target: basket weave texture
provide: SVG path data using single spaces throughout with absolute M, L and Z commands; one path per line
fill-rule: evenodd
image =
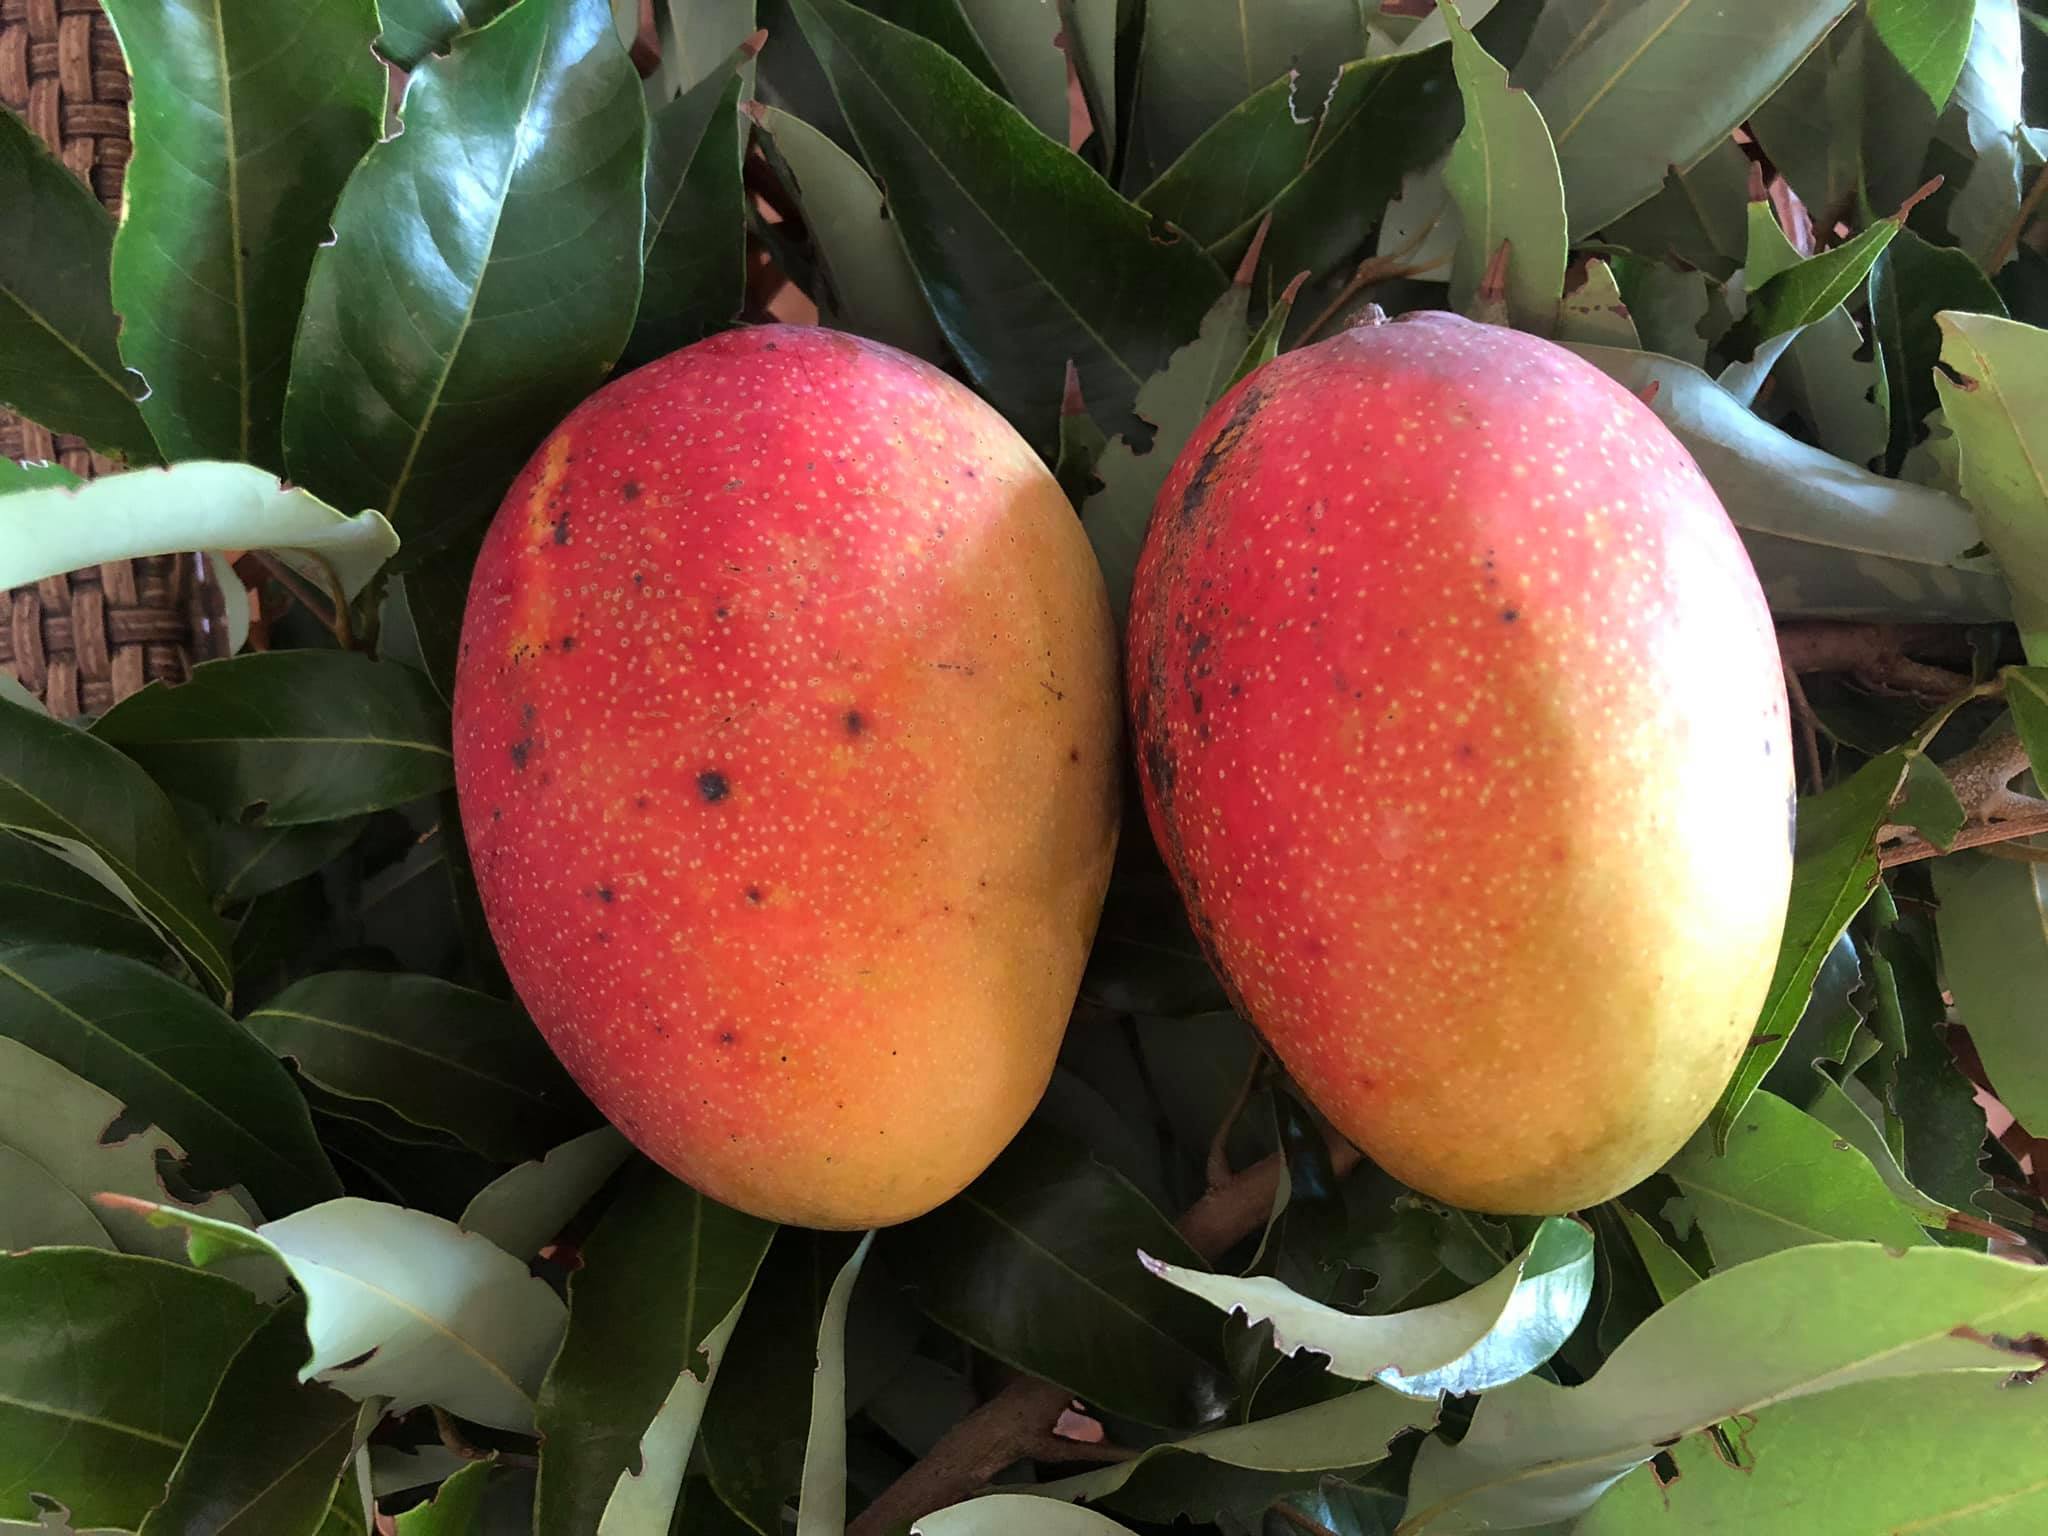
M 195 659 L 217 653 L 217 595 L 195 556 L 162 556 L 107 563 L 0 594 L 0 663 L 60 717 L 101 711 L 153 680 L 181 681 Z M 21 116 L 110 209 L 118 211 L 130 152 L 129 82 L 119 44 L 96 0 L 0 0 L 0 101 Z M 55 434 L 0 409 L 0 455 L 23 461 L 54 461 L 87 478 L 119 469 L 75 438 Z

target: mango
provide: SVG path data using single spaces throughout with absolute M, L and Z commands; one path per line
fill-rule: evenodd
M 1332 1125 L 1417 1191 L 1463 1207 L 1503 1213 L 1557 1214 L 1616 1195 L 1655 1171 L 1705 1119 L 1751 1034 L 1774 969 L 1789 892 L 1792 772 L 1786 695 L 1770 618 L 1741 541 L 1697 466 L 1645 404 L 1560 346 L 1434 312 L 1360 327 L 1271 361 L 1228 392 L 1202 421 L 1162 485 L 1137 574 L 1128 632 L 1127 684 L 1147 816 L 1202 941 L 1236 1003 Z
M 1074 513 L 1044 465 L 998 414 L 940 371 L 890 348 L 820 328 L 769 326 L 720 334 L 612 382 L 575 410 L 542 445 L 512 487 L 485 539 L 465 609 L 454 704 L 454 747 L 461 814 L 487 919 L 517 993 L 558 1056 L 599 1108 L 647 1155 L 717 1201 L 777 1221 L 848 1230 L 899 1222 L 927 1211 L 968 1184 L 1018 1130 L 1047 1085 L 1100 913 L 1117 836 L 1121 712 L 1115 641 L 1102 580 Z

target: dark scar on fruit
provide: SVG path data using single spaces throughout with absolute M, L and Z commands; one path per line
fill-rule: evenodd
M 515 770 L 521 771 L 525 769 L 534 744 L 534 740 L 530 735 L 510 745 L 509 754 Z
M 857 710 L 847 712 L 844 717 L 844 723 L 847 734 L 857 736 L 863 732 L 865 725 L 864 716 Z
M 630 502 L 636 501 L 642 494 L 642 487 L 638 482 L 629 480 L 623 483 L 620 489 L 620 494 L 623 501 Z
M 557 546 L 566 545 L 570 540 L 569 511 L 565 509 L 558 515 L 553 528 L 553 541 Z
M 706 770 L 697 775 L 697 785 L 704 800 L 708 803 L 718 803 L 729 795 L 729 782 L 723 773 L 715 770 Z
M 1263 391 L 1249 388 L 1241 395 L 1225 422 L 1204 450 L 1178 506 L 1179 522 L 1184 529 L 1197 521 L 1225 461 L 1249 428 L 1252 418 L 1263 401 Z

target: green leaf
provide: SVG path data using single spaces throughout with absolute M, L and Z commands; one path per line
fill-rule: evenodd
M 1585 1385 L 1565 1389 L 1528 1376 L 1487 1396 L 1458 1447 L 1426 1440 L 1416 1461 L 1404 1531 L 1436 1536 L 1537 1524 L 1576 1516 L 1616 1480 L 1673 1440 L 1734 1416 L 1850 1383 L 1968 1371 L 2008 1373 L 2037 1363 L 2020 1355 L 2019 1336 L 2048 1320 L 2048 1271 L 1959 1249 L 1925 1247 L 1894 1254 L 1873 1243 L 1838 1243 L 1794 1247 L 1712 1276 L 1648 1317 Z
M 1942 335 L 1940 359 L 1946 370 L 1934 380 L 1946 418 L 1960 448 L 1962 489 L 2011 590 L 2014 614 L 2029 661 L 2048 666 L 2048 332 L 1998 316 L 1949 312 L 1936 316 Z
M 1327 1356 L 1330 1374 L 1353 1380 L 1379 1380 L 1399 1392 L 1418 1397 L 1484 1391 L 1513 1380 L 1547 1362 L 1578 1325 L 1590 1298 L 1595 1271 L 1591 1232 L 1570 1218 L 1548 1218 L 1522 1253 L 1492 1279 L 1453 1299 L 1396 1313 L 1360 1316 L 1307 1300 L 1275 1279 L 1191 1272 L 1147 1258 L 1147 1268 L 1170 1283 L 1251 1324 L 1271 1320 L 1274 1347 L 1287 1355 L 1309 1352 Z
M 686 92 L 717 71 L 756 28 L 755 0 L 662 0 L 669 24 L 663 35 L 663 70 L 670 75 L 678 93 Z
M 288 368 L 308 276 L 344 183 L 382 127 L 387 78 L 369 49 L 379 27 L 373 0 L 308 0 L 282 7 L 260 0 L 106 0 L 132 76 L 134 153 L 126 172 L 123 218 L 112 251 L 112 299 L 122 318 L 120 353 L 150 384 L 140 410 L 167 459 L 227 459 L 283 469 L 280 429 Z
M 340 1185 L 319 1147 L 303 1100 L 286 1071 L 241 1026 L 207 999 L 141 961 L 69 946 L 24 945 L 0 948 L 0 1032 L 89 1079 L 183 1143 L 192 1159 L 188 1177 L 201 1189 L 245 1184 L 264 1208 L 281 1212 L 340 1193 Z
M 536 1529 L 571 1536 L 597 1532 L 617 1487 L 632 1482 L 641 1507 L 667 1527 L 716 1362 L 775 1229 L 772 1225 L 719 1206 L 645 1161 L 636 1166 L 581 1248 L 581 1266 L 569 1281 L 569 1330 L 540 1390 L 537 1418 L 542 1445 L 536 1500 Z M 695 1400 L 688 1424 L 676 1424 L 658 1466 L 643 1454 L 642 1436 L 681 1397 Z
M 1156 239 L 1144 214 L 1117 196 L 1077 157 L 1045 136 L 937 46 L 837 0 L 794 0 L 794 8 L 872 169 L 887 190 L 906 248 L 943 331 L 974 381 L 1031 441 L 1049 446 L 1055 431 L 1066 362 L 1075 362 L 1090 408 L 1107 429 L 1120 426 L 1142 383 L 1162 366 L 1175 345 L 1196 332 L 1204 310 L 1225 284 L 1217 269 L 1187 239 Z
M 2024 745 L 2037 782 L 2048 787 L 2048 667 L 2016 667 L 2003 668 L 2002 675 L 2014 726 Z
M 266 1536 L 319 1536 L 334 1501 L 343 1470 L 353 1450 L 357 1405 L 336 1391 L 298 1381 L 296 1372 L 306 1353 L 303 1306 L 297 1297 L 270 1313 L 230 1362 L 170 1478 L 163 1500 L 145 1518 L 137 1536 L 187 1536 L 190 1532 L 257 1533 Z
M 202 663 L 175 687 L 158 681 L 120 702 L 94 725 L 92 734 L 120 748 L 166 788 L 222 817 L 245 824 L 292 826 L 333 821 L 403 804 L 448 787 L 454 780 L 447 711 L 424 675 L 409 667 L 339 650 L 277 650 Z
M 1913 828 L 1924 840 L 1946 851 L 1964 826 L 1967 814 L 1950 782 L 1939 767 L 1921 751 L 1908 753 L 1908 769 L 1894 812 L 1895 823 Z
M 2014 0 L 1976 0 L 1968 46 L 1948 110 L 1939 121 L 1938 136 L 1945 146 L 1968 161 L 1971 167 L 1945 210 L 1953 240 L 1989 271 L 1996 251 L 2015 248 L 2008 236 L 2019 216 L 2023 164 L 2040 159 L 2025 119 L 2020 11 Z
M 347 518 L 302 488 L 284 486 L 274 475 L 248 465 L 192 461 L 169 468 L 106 476 L 71 487 L 55 484 L 0 497 L 0 585 L 20 586 L 87 565 L 201 549 L 269 549 L 325 592 L 338 586 L 352 599 L 398 547 L 398 539 L 380 513 L 366 511 Z
M 1007 1364 L 1057 1382 L 1108 1411 L 1162 1426 L 1202 1423 L 1214 1416 L 1217 1399 L 1226 1391 L 1216 1319 L 1209 1309 L 1148 1278 L 1136 1259 L 1140 1249 L 1191 1270 L 1203 1263 L 1168 1222 L 1133 1186 L 1094 1157 L 1039 1126 L 1030 1124 L 979 1180 L 931 1215 L 881 1234 L 881 1250 L 893 1272 L 906 1278 L 918 1303 L 935 1321 Z
M 784 1526 L 782 1511 L 801 1485 L 819 1338 L 834 1280 L 856 1245 L 850 1234 L 820 1233 L 782 1227 L 755 1279 L 699 1432 L 698 1452 L 721 1501 L 758 1536 L 778 1536 Z M 605 1536 L 637 1536 L 623 1530 Z
M 1320 101 L 1337 66 L 1365 54 L 1364 29 L 1356 0 L 1288 0 L 1284 5 L 1248 6 L 1233 0 L 1149 0 L 1137 73 L 1126 170 L 1131 181 L 1149 181 L 1181 155 L 1209 126 L 1249 96 L 1298 68 L 1302 77 L 1291 82 L 1305 104 Z
M 1903 226 L 1900 217 L 1880 220 L 1846 243 L 1799 261 L 1770 277 L 1749 292 L 1746 313 L 1723 344 L 1738 357 L 1746 357 L 1774 338 L 1794 334 L 1831 312 L 1861 288 L 1873 264 Z
M 1890 1531 L 1965 1536 L 2048 1528 L 2048 1425 L 2035 1392 L 1968 1375 L 1951 1378 L 1870 1382 L 1767 1408 L 1741 1430 L 1742 1464 L 1734 1467 L 1705 1435 L 1690 1437 L 1672 1449 L 1678 1475 L 1663 1482 L 1646 1469 L 1627 1476 L 1571 1529 L 1576 1536 L 1729 1536 L 1769 1529 L 1758 1522 L 1763 1511 L 1779 1512 L 1813 1532 Z M 1908 1426 L 1940 1427 L 1924 1434 Z
M 0 1141 L 0 1253 L 50 1246 L 82 1246 L 112 1250 L 115 1246 L 112 1238 L 83 1199 L 40 1163 L 16 1147 Z
M 1907 773 L 1906 753 L 1894 752 L 1866 763 L 1850 779 L 1797 805 L 1792 890 L 1776 969 L 1750 1043 L 1708 1121 L 1715 1147 L 1725 1148 L 1753 1093 L 1781 1054 L 1805 1008 L 1823 960 L 1879 882 L 1875 837 Z
M 1668 1304 L 1701 1282 L 1701 1277 L 1646 1219 L 1629 1207 L 1621 1206 L 1621 1217 L 1634 1247 L 1642 1261 L 1661 1302 Z
M 1937 113 L 1945 106 L 1959 76 L 1970 43 L 1976 0 L 1870 0 L 1866 11 L 1873 32 L 1926 95 Z
M 1149 445 L 1135 448 L 1125 434 L 1114 436 L 1095 463 L 1094 472 L 1102 487 L 1081 506 L 1082 522 L 1102 568 L 1116 630 L 1121 633 L 1127 612 L 1132 584 L 1158 492 L 1194 428 L 1225 389 L 1251 341 L 1248 286 L 1233 284 L 1209 310 L 1196 337 L 1174 353 L 1163 370 L 1147 380 L 1134 401 L 1135 414 L 1155 429 Z
M 336 238 L 314 261 L 283 420 L 285 452 L 294 479 L 348 504 L 374 506 L 423 546 L 447 541 L 464 523 L 492 511 L 526 455 L 569 409 L 598 386 L 625 343 L 639 299 L 646 119 L 639 81 L 617 40 L 606 0 L 546 0 L 516 6 L 412 74 L 401 111 L 402 132 L 373 146 L 350 178 L 332 218 Z
M 981 1496 L 919 1518 L 910 1528 L 910 1536 L 1013 1536 L 1028 1530 L 1034 1536 L 1132 1536 L 1125 1527 L 1078 1506 L 1051 1505 L 1032 1494 L 996 1493 Z
M 483 1536 L 484 1497 L 493 1466 L 492 1460 L 472 1462 L 445 1480 L 430 1500 L 397 1517 L 395 1524 L 396 1536 Z
M 164 935 L 92 876 L 32 840 L 0 834 L 0 943 L 68 943 L 154 961 L 168 952 Z
M 1643 344 L 1609 263 L 1596 257 L 1587 259 L 1580 284 L 1565 293 L 1558 313 L 1557 334 L 1560 340 L 1640 350 Z
M 1668 358 L 1599 346 L 1572 349 L 1635 392 L 1658 385 L 1650 406 L 1689 450 L 1742 534 L 1774 613 L 1782 617 L 1980 622 L 2003 620 L 2011 610 L 1998 573 L 1964 556 L 1979 540 L 1978 526 L 1963 503 L 1939 492 L 1874 475 L 1798 441 L 1758 418 L 1700 370 Z
M 531 1258 L 547 1245 L 632 1155 L 631 1145 L 614 1129 L 606 1125 L 562 1144 L 538 1160 L 519 1164 L 479 1191 L 460 1215 L 459 1226 L 488 1238 L 517 1258 Z
M 112 747 L 32 709 L 0 700 L 0 826 L 55 848 L 160 927 L 223 993 L 232 983 L 227 934 L 195 872 L 174 807 L 146 774 Z
M 1834 1078 L 1824 1071 L 1816 1071 L 1816 1093 L 1808 1105 L 1806 1113 L 1864 1156 L 1895 1199 L 1924 1227 L 1939 1230 L 1946 1226 L 1955 1209 L 1916 1188 L 1906 1175 L 1880 1127 Z
M 1567 244 L 1564 189 L 1544 116 L 1527 93 L 1509 86 L 1507 70 L 1492 59 L 1460 21 L 1449 0 L 1439 0 L 1449 27 L 1454 69 L 1464 105 L 1464 126 L 1445 166 L 1444 183 L 1463 225 L 1452 268 L 1450 290 L 1451 307 L 1470 313 L 1486 271 L 1504 245 L 1508 247 L 1505 300 L 1508 319 L 1517 328 L 1548 336 L 1555 327 L 1564 285 Z
M 54 431 L 77 434 L 101 451 L 148 463 L 160 455 L 135 403 L 140 383 L 124 368 L 115 341 L 120 322 L 109 299 L 109 262 L 115 226 L 110 214 L 14 113 L 0 108 L 0 202 L 10 213 L 0 237 L 0 402 Z
M 1003 86 L 1003 92 L 1042 133 L 1063 146 L 1068 140 L 1069 112 L 1066 59 L 1056 41 L 1063 24 L 1052 0 L 957 0 L 960 9 Z
M 1712 1133 L 1704 1127 L 1663 1170 L 1684 1194 L 1710 1245 L 1718 1271 L 1796 1244 L 1843 1240 L 1870 1240 L 1900 1249 L 1930 1242 L 1910 1211 L 1888 1190 L 1867 1158 L 1827 1126 L 1767 1092 L 1754 1093 L 1730 1130 L 1725 1154 L 1715 1153 Z
M 1616 10 L 1591 40 L 1534 88 L 1534 99 L 1550 128 L 1562 174 L 1572 235 L 1587 236 L 1655 195 L 1671 168 L 1688 169 L 1698 163 L 1784 81 L 1848 8 L 1848 0 L 1741 0 L 1714 6 L 1689 0 L 1648 0 Z
M 935 361 L 941 356 L 944 342 L 903 246 L 896 221 L 888 215 L 883 194 L 859 163 L 818 129 L 779 108 L 750 104 L 748 109 L 784 185 L 795 198 L 818 249 L 824 285 L 818 297 L 828 323 Z
M 1865 336 L 1845 307 L 1829 313 L 1794 338 L 1777 371 L 1779 382 L 1787 389 L 1790 405 L 1810 423 L 1817 447 L 1856 466 L 1867 468 L 1880 461 L 1889 434 L 1883 365 L 1864 348 Z M 1896 239 L 1886 256 L 1898 248 Z
M 334 1200 L 250 1230 L 161 1205 L 146 1208 L 147 1219 L 162 1227 L 185 1227 L 191 1259 L 203 1267 L 242 1254 L 266 1255 L 282 1261 L 306 1298 L 310 1356 L 300 1368 L 301 1380 L 319 1377 L 359 1401 L 384 1396 L 395 1414 L 429 1402 L 477 1423 L 518 1433 L 533 1432 L 535 1392 L 562 1336 L 566 1310 L 551 1288 L 495 1244 L 425 1213 L 352 1197 Z M 142 1202 L 118 1202 L 113 1208 L 144 1209 Z
M 458 35 L 484 25 L 510 7 L 514 0 L 376 0 L 382 30 L 376 45 L 378 53 L 404 69 L 414 69 L 429 53 L 443 53 Z
M 115 1191 L 154 1201 L 174 1200 L 164 1181 L 165 1169 L 185 1163 L 184 1148 L 160 1131 L 131 1128 L 121 1100 L 8 1036 L 0 1036 L 0 1152 L 8 1171 L 0 1186 L 29 1191 L 35 1207 L 4 1202 L 7 1224 L 22 1223 L 20 1241 L 11 1232 L 3 1249 L 73 1240 L 174 1261 L 182 1256 L 182 1246 L 127 1213 L 103 1210 L 89 1203 L 101 1191 Z M 233 1195 L 219 1194 L 192 1208 L 232 1221 L 254 1221 L 253 1215 Z M 94 1240 L 87 1222 L 101 1234 Z
M 1111 1500 L 1118 1508 L 1149 1519 L 1158 1517 L 1145 1503 L 1203 1475 L 1202 1462 L 1262 1472 L 1297 1472 L 1356 1467 L 1383 1459 L 1391 1442 L 1408 1429 L 1430 1429 L 1437 1421 L 1437 1404 L 1374 1386 L 1289 1412 L 1149 1447 L 1135 1458 L 1037 1487 L 1035 1491 L 1049 1498 L 1088 1502 Z
M 1425 53 L 1351 62 L 1340 71 L 1319 116 L 1301 110 L 1305 99 L 1297 82 L 1275 80 L 1222 117 L 1134 198 L 1140 207 L 1190 234 L 1218 261 L 1235 263 L 1244 255 L 1263 220 L 1274 220 L 1264 248 L 1264 267 L 1277 286 L 1305 271 L 1320 276 L 1354 255 L 1407 175 L 1442 152 L 1457 131 L 1457 97 L 1447 48 Z
M 1624 248 L 1655 260 L 1667 276 L 1674 270 L 1662 264 L 1674 260 L 1724 282 L 1744 261 L 1746 208 L 1751 163 L 1733 139 L 1721 138 L 1698 163 L 1686 169 L 1672 168 L 1656 195 L 1608 225 L 1608 236 Z
M 539 1033 L 518 1007 L 431 976 L 353 971 L 319 974 L 299 981 L 247 1016 L 247 1029 L 274 1052 L 293 1059 L 304 1077 L 333 1093 L 383 1104 L 414 1124 L 447 1133 L 491 1159 L 508 1162 L 535 1156 L 576 1134 L 595 1118 Z
M 318 871 L 336 859 L 360 837 L 367 820 L 362 817 L 300 827 L 250 826 L 219 819 L 186 804 L 181 806 L 189 838 L 203 847 L 205 874 L 221 908 L 236 907 Z
M 864 1235 L 833 1281 L 821 1315 L 817 1343 L 817 1362 L 812 1384 L 811 1404 L 795 1536 L 844 1536 L 847 1487 L 847 1441 L 846 1326 L 853 1290 L 873 1241 L 873 1231 Z
M 1969 1033 L 1995 1094 L 2022 1125 L 2035 1131 L 2048 1126 L 2048 1056 L 2040 1025 L 2043 988 L 2048 986 L 2048 866 L 1995 859 L 1981 854 L 1959 854 L 1935 861 L 1936 921 L 1941 941 L 1942 975 L 1956 1002 L 1956 1016 Z
M 740 106 L 752 91 L 751 47 L 745 48 L 733 73 L 714 72 L 652 117 L 646 178 L 645 274 L 634 324 L 627 346 L 628 359 L 645 361 L 675 350 L 734 323 L 745 299 L 746 197 L 740 173 L 745 146 Z
M 40 1511 L 30 1496 L 38 1493 L 63 1504 L 78 1529 L 134 1528 L 161 1497 L 187 1438 L 199 1427 L 217 1383 L 264 1315 L 254 1298 L 235 1282 L 156 1260 L 83 1248 L 59 1248 L 0 1255 L 0 1313 L 9 1323 L 0 1352 L 0 1519 L 36 1520 Z

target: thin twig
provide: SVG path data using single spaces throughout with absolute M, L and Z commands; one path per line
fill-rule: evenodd
M 1133 1449 L 1113 1442 L 1086 1442 L 1074 1440 L 1046 1431 L 1024 1450 L 1022 1459 L 1050 1462 L 1082 1462 L 1110 1464 L 1131 1460 L 1139 1453 Z
M 1819 741 L 1821 722 L 1806 695 L 1797 671 L 1787 664 L 1783 669 L 1788 698 L 1793 710 L 1802 759 L 1808 778 L 1808 793 L 1819 794 L 1825 779 Z
M 1276 1502 L 1268 1507 L 1268 1512 L 1278 1515 L 1283 1521 L 1312 1536 L 1338 1536 L 1334 1530 L 1284 1502 Z
M 2048 164 L 2037 170 L 2032 184 L 2014 219 L 1994 248 L 1984 270 L 1995 275 L 2013 254 L 2040 206 L 2044 193 L 2048 193 Z
M 320 597 L 288 566 L 267 551 L 252 551 L 255 557 L 269 575 L 274 578 L 333 635 L 344 649 L 352 649 L 352 637 L 345 604 L 336 607 L 331 600 Z
M 1976 848 L 1989 850 L 1993 846 L 2048 833 L 2048 809 L 2028 816 L 1965 828 L 1945 850 L 1915 837 L 1879 849 L 1879 866 L 1884 869 L 1943 856 L 1944 854 Z
M 1228 1156 L 1228 1142 L 1231 1134 L 1249 1102 L 1265 1062 L 1264 1050 L 1255 1048 L 1249 1067 L 1232 1101 L 1218 1126 L 1209 1148 L 1205 1165 L 1206 1187 L 1216 1189 L 1228 1182 L 1232 1173 Z
M 1399 249 L 1386 255 L 1366 258 L 1332 300 L 1310 323 L 1303 332 L 1297 345 L 1306 345 L 1338 313 L 1363 290 L 1375 283 L 1402 277 L 1416 276 L 1431 269 L 1431 265 L 1409 266 L 1406 261 L 1426 240 L 1442 217 L 1440 213 Z

